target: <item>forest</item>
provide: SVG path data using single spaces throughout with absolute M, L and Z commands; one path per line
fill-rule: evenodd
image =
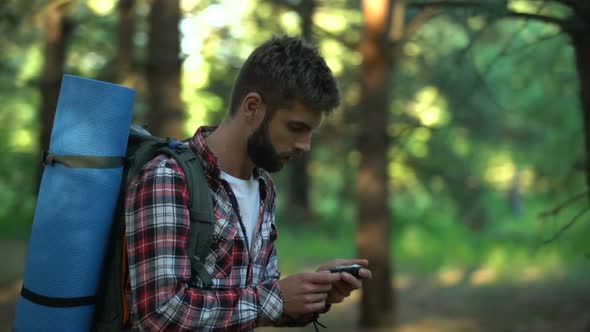
M 188 138 L 201 126 L 218 124 L 228 111 L 231 88 L 241 65 L 255 47 L 275 35 L 298 35 L 317 46 L 337 78 L 342 98 L 341 106 L 325 119 L 314 137 L 311 152 L 273 176 L 277 186 L 277 248 L 282 275 L 313 269 L 334 258 L 367 257 L 374 277 L 361 290 L 322 316 L 322 323 L 332 330 L 421 332 L 440 331 L 590 331 L 590 162 L 590 2 L 584 0 L 61 0 L 3 0 L 0 9 L 0 183 L 0 330 L 9 330 L 14 316 L 42 172 L 41 155 L 47 151 L 63 74 L 70 74 L 123 85 L 138 90 L 132 121 L 146 126 L 156 136 Z

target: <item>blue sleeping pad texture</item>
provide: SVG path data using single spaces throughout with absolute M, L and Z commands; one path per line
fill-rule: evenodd
M 114 216 L 122 177 L 123 167 L 104 169 L 73 168 L 57 163 L 53 166 L 45 166 L 40 186 L 25 266 L 24 287 L 33 292 L 47 297 L 68 298 L 84 297 L 96 295 L 108 239 Z M 61 88 L 48 152 L 58 155 L 125 156 L 136 90 L 113 84 L 64 74 Z M 94 305 L 71 307 L 55 307 L 37 304 L 21 296 L 16 309 L 15 331 L 89 331 L 92 324 Z

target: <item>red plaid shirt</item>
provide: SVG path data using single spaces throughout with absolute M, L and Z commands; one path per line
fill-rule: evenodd
M 262 169 L 255 169 L 254 176 L 260 181 L 261 211 L 252 245 L 248 248 L 238 215 L 231 203 L 229 185 L 220 179 L 220 170 L 216 158 L 208 148 L 205 139 L 215 128 L 201 127 L 188 143 L 189 148 L 197 154 L 203 166 L 213 200 L 215 227 L 213 242 L 204 266 L 212 277 L 213 284 L 211 290 L 203 290 L 199 279 L 196 284 L 189 284 L 191 273 L 190 262 L 186 252 L 189 234 L 189 194 L 184 173 L 175 160 L 162 155 L 149 162 L 132 182 L 126 195 L 126 234 L 131 294 L 131 315 L 134 328 L 141 330 L 158 331 L 175 331 L 198 330 L 212 331 L 229 330 L 250 330 L 259 325 L 304 325 L 311 321 L 313 315 L 297 321 L 285 319 L 281 294 L 278 286 L 279 274 L 274 242 L 278 235 L 274 224 L 275 190 L 271 177 Z

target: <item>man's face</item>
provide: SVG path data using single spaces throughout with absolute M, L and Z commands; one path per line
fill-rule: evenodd
M 290 109 L 280 109 L 275 112 L 272 117 L 266 116 L 261 125 L 248 137 L 247 146 L 248 155 L 255 165 L 264 169 L 269 172 L 276 172 L 282 169 L 288 161 L 310 150 L 312 131 L 320 125 L 322 115 L 307 108 L 302 104 L 295 101 Z

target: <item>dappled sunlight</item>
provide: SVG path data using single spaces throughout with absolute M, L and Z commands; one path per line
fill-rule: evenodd
M 404 44 L 403 49 L 404 54 L 411 57 L 415 57 L 420 55 L 422 51 L 421 47 L 416 43 L 410 42 L 408 42 Z
M 203 0 L 180 0 L 180 6 L 182 11 L 186 12 L 194 10 L 200 5 Z
M 404 254 L 410 257 L 415 257 L 420 255 L 423 251 L 423 247 L 422 245 L 424 237 L 422 233 L 422 230 L 416 227 L 408 227 L 404 232 L 404 236 L 399 239 L 398 246 L 403 250 Z
M 535 184 L 536 174 L 532 166 L 528 165 L 526 166 L 520 170 L 520 184 L 523 192 L 528 193 L 532 193 Z
M 18 130 L 15 130 L 12 134 L 10 146 L 14 148 L 14 150 L 19 151 L 28 151 L 31 147 L 36 145 L 35 140 L 38 138 L 33 136 L 31 131 L 26 129 L 22 129 Z
M 408 274 L 397 273 L 395 277 L 393 278 L 392 283 L 396 289 L 401 290 L 405 290 L 415 285 L 416 280 L 410 275 Z
M 496 270 L 490 267 L 483 266 L 473 272 L 469 280 L 470 284 L 473 286 L 480 286 L 493 283 L 497 280 L 498 275 Z
M 360 163 L 361 154 L 360 153 L 358 150 L 353 150 L 349 152 L 347 157 L 347 161 L 351 166 L 358 167 L 358 166 Z
M 20 67 L 18 71 L 18 75 L 14 78 L 13 83 L 19 88 L 25 88 L 29 81 L 36 78 L 37 75 L 43 64 L 43 54 L 40 48 L 33 45 L 25 50 L 24 58 L 25 60 L 24 65 Z
M 468 26 L 474 30 L 477 30 L 475 31 L 482 29 L 486 24 L 487 23 L 485 18 L 484 17 L 480 15 L 475 15 L 477 16 L 472 16 L 467 19 Z
M 106 65 L 108 60 L 102 55 L 96 52 L 88 52 L 80 57 L 78 61 L 79 61 L 80 68 L 81 70 L 89 73 L 95 71 L 99 70 Z
M 428 156 L 429 152 L 429 148 L 428 143 L 431 137 L 431 130 L 428 128 L 416 128 L 410 133 L 408 140 L 407 147 L 410 153 L 415 156 L 420 158 L 424 158 Z
M 514 177 L 516 171 L 516 167 L 509 153 L 507 152 L 498 151 L 493 155 L 489 158 L 485 172 L 484 179 L 499 189 L 506 190 L 510 185 Z
M 91 9 L 93 13 L 103 16 L 112 13 L 112 12 L 116 5 L 117 1 L 115 0 L 87 0 L 86 5 Z
M 190 107 L 187 107 L 187 118 L 186 123 L 184 127 L 186 132 L 193 134 L 199 126 L 207 124 L 207 110 L 203 106 L 198 104 L 192 103 Z
M 429 127 L 436 127 L 448 124 L 450 120 L 450 115 L 447 109 L 448 107 L 447 102 L 440 93 L 437 88 L 430 86 L 421 89 L 416 95 L 415 102 L 409 105 L 408 109 L 409 113 L 419 119 L 422 124 Z
M 346 16 L 336 15 L 331 11 L 317 11 L 313 16 L 313 21 L 324 29 L 331 32 L 336 33 L 344 31 L 349 25 Z
M 319 46 L 321 52 L 326 55 L 326 62 L 331 69 L 334 74 L 338 75 L 342 74 L 343 68 L 343 61 L 345 50 L 342 45 L 332 40 L 327 39 L 321 42 Z
M 571 14 L 572 14 L 572 10 L 567 6 L 556 1 L 547 3 L 541 2 L 522 0 L 509 0 L 507 2 L 508 8 L 516 12 L 536 14 L 548 14 L 552 16 L 559 17 L 566 17 Z M 559 32 L 559 28 L 556 26 L 548 24 L 544 24 L 543 26 L 548 28 L 555 32 Z
M 441 332 L 475 332 L 480 330 L 480 323 L 471 318 L 456 318 L 434 317 L 427 317 L 414 322 L 400 324 L 394 331 L 397 332 L 428 332 L 432 331 Z
M 466 128 L 457 128 L 452 130 L 451 129 L 451 134 L 450 145 L 454 152 L 461 156 L 467 156 L 471 150 L 471 146 Z
M 445 269 L 437 274 L 438 281 L 441 285 L 445 287 L 449 287 L 454 286 L 461 282 L 465 276 L 465 270 L 458 268 L 452 269 Z
M 181 51 L 186 57 L 182 64 L 184 70 L 183 77 L 189 77 L 189 81 L 186 83 L 193 84 L 198 87 L 203 87 L 207 82 L 207 72 L 202 70 L 205 65 L 203 57 L 201 53 L 204 41 L 210 31 L 209 28 L 203 26 L 198 17 L 189 16 L 182 19 L 179 28 L 183 35 L 181 39 Z
M 388 166 L 388 173 L 392 183 L 399 187 L 412 187 L 418 183 L 418 179 L 417 175 L 413 169 L 406 164 L 397 160 L 390 162 Z
M 6 130 L 7 137 L 4 138 L 8 140 L 8 146 L 11 151 L 22 152 L 30 152 L 39 145 L 37 133 L 31 129 L 36 119 L 36 111 L 32 105 L 24 101 L 16 101 L 8 106 L 18 110 L 19 111 L 5 118 L 5 114 L 0 114 L 0 122 L 4 122 L 0 126 L 0 130 Z
M 301 33 L 300 23 L 301 24 L 299 15 L 293 11 L 288 11 L 281 14 L 279 18 L 279 22 L 287 34 L 293 35 Z
M 521 281 L 525 282 L 529 282 L 540 281 L 544 276 L 544 272 L 540 267 L 536 266 L 529 266 L 524 268 L 521 274 Z

